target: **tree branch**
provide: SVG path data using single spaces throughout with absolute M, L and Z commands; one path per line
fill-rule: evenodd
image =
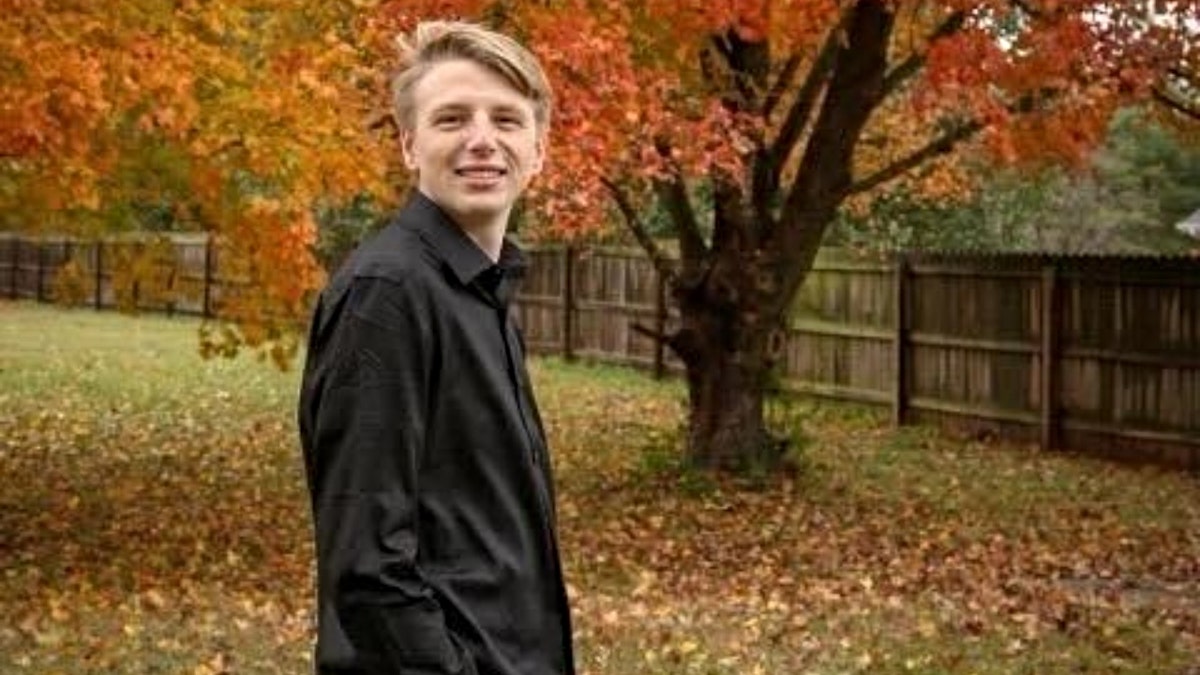
M 806 209 L 820 211 L 831 210 L 844 196 L 845 190 L 852 182 L 851 163 L 860 134 L 868 119 L 882 99 L 882 83 L 887 70 L 887 52 L 895 19 L 884 0 L 857 0 L 845 18 L 846 39 L 832 41 L 834 66 L 795 179 L 787 192 L 783 207 L 788 213 Z
M 902 84 L 918 72 L 925 64 L 927 60 L 925 53 L 913 53 L 907 58 L 885 75 L 883 88 L 885 97 L 891 94 Z M 950 36 L 959 31 L 965 23 L 967 12 L 960 10 L 949 15 L 930 35 L 926 42 L 931 43 L 938 39 Z
M 770 203 L 779 187 L 783 168 L 787 158 L 803 133 L 828 76 L 834 68 L 843 33 L 853 13 L 851 8 L 844 12 L 835 26 L 831 29 L 813 62 L 799 91 L 775 139 L 760 154 L 754 170 L 753 182 L 754 200 L 756 204 Z
M 798 71 L 803 59 L 799 53 L 793 52 L 784 64 L 783 68 L 764 101 L 762 112 L 763 119 L 769 119 Z
M 743 78 L 733 65 L 734 51 L 721 36 L 712 36 L 710 49 L 702 52 L 702 71 L 705 75 L 705 79 L 710 83 L 717 82 L 717 75 L 723 76 L 728 81 L 722 83 L 723 92 L 721 99 L 724 107 L 732 112 L 748 105 L 753 93 L 747 86 Z M 722 66 L 718 66 L 714 54 L 719 55 Z
M 972 120 L 935 139 L 920 149 L 901 159 L 850 185 L 846 192 L 846 196 L 868 191 L 903 174 L 936 156 L 950 152 L 957 144 L 979 132 L 984 127 L 979 122 Z
M 744 210 L 744 196 L 734 180 L 723 172 L 715 170 L 709 173 L 713 192 L 714 212 L 712 246 L 712 250 L 719 253 L 730 249 L 737 250 L 745 250 L 754 243 L 750 241 L 750 223 Z
M 1156 86 L 1152 91 L 1154 99 L 1168 108 L 1184 115 L 1196 121 L 1200 121 L 1200 109 L 1193 108 L 1187 103 L 1178 99 L 1166 90 Z
M 768 149 L 768 154 L 772 159 L 772 170 L 778 183 L 777 173 L 803 132 L 827 77 L 833 70 L 844 30 L 852 13 L 847 11 L 831 30 L 814 61 L 796 97 L 775 140 Z
M 1186 71 L 1181 67 L 1177 66 L 1172 66 L 1167 68 L 1167 74 L 1180 80 L 1182 80 L 1190 85 L 1196 84 L 1197 75 L 1193 73 Z
M 725 35 L 719 34 L 714 34 L 710 36 L 710 41 L 712 45 L 728 64 L 732 60 L 733 50 L 733 46 Z
M 677 171 L 670 179 L 655 179 L 654 184 L 655 190 L 676 226 L 680 245 L 680 251 L 685 266 L 703 260 L 707 253 L 707 247 L 700 232 L 698 221 L 684 182 Z
M 678 275 L 675 263 L 667 256 L 649 232 L 640 218 L 628 195 L 614 182 L 607 178 L 600 178 L 601 182 L 610 192 L 616 202 L 626 224 L 637 241 L 647 253 L 656 270 L 666 280 L 673 283 Z
M 728 85 L 723 99 L 728 110 L 735 111 L 756 111 L 761 108 L 755 102 L 767 87 L 770 65 L 768 44 L 764 41 L 745 41 L 734 30 L 730 29 L 724 33 L 711 35 L 709 42 L 710 48 L 701 52 L 701 67 L 707 78 L 713 82 L 717 73 L 712 54 L 719 55 L 724 63 L 724 73 L 728 74 Z
M 855 148 L 867 121 L 882 99 L 882 83 L 887 70 L 887 52 L 895 23 L 889 0 L 858 0 L 851 5 L 845 40 L 835 42 L 835 63 L 793 182 L 788 188 L 780 212 L 780 219 L 762 248 L 776 252 L 778 259 L 774 263 L 779 272 L 779 294 L 763 309 L 766 316 L 781 315 L 808 271 L 827 228 L 852 181 L 852 162 Z
M 672 336 L 658 331 L 639 323 L 635 323 L 630 326 L 633 331 L 649 338 L 655 341 L 670 344 L 672 340 Z
M 1043 10 L 1034 6 L 1025 0 L 1010 0 L 1011 4 L 1032 18 L 1042 18 L 1044 14 Z

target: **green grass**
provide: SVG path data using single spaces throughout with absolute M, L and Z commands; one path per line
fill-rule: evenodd
M 891 429 L 882 410 L 793 400 L 773 412 L 773 425 L 794 435 L 800 473 L 751 481 L 697 472 L 681 464 L 683 393 L 679 380 L 659 382 L 636 371 L 536 358 L 531 365 L 555 457 L 563 554 L 575 613 L 581 671 L 592 675 L 792 673 L 1188 674 L 1200 666 L 1200 486 L 1193 476 L 947 437 L 925 428 Z M 0 614 L 0 673 L 297 673 L 309 671 L 312 554 L 306 496 L 293 420 L 298 375 L 249 358 L 206 361 L 198 358 L 196 321 L 63 310 L 24 304 L 0 304 Z

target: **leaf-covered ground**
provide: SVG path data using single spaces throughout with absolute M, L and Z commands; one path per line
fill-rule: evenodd
M 1155 673 L 1182 675 L 1200 672 L 1200 486 L 1196 477 L 952 439 L 921 429 L 892 430 L 876 412 L 801 402 L 774 411 L 775 424 L 795 435 L 801 469 L 795 476 L 739 481 L 680 470 L 678 458 L 681 389 L 634 372 L 537 360 L 532 365 L 557 458 L 563 549 L 575 612 L 581 670 L 589 675 L 811 673 Z M 0 673 L 304 673 L 310 671 L 311 547 L 304 484 L 292 418 L 297 376 L 248 359 L 203 362 L 195 356 L 196 322 L 0 304 Z

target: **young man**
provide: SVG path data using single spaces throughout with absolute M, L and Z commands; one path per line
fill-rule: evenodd
M 509 312 L 514 280 L 522 268 L 520 251 L 503 237 L 514 202 L 542 167 L 550 106 L 549 84 L 533 56 L 511 39 L 471 24 L 440 22 L 419 25 L 409 45 L 409 64 L 393 83 L 405 161 L 417 176 L 417 190 L 392 224 L 360 246 L 323 291 L 312 323 L 298 415 L 315 522 L 318 577 L 317 673 L 532 675 L 568 675 L 574 672 L 569 614 L 554 529 L 554 500 L 544 435 L 525 368 L 523 345 Z

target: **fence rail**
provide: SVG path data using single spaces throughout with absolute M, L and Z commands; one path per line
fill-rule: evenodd
M 895 422 L 932 422 L 1089 454 L 1200 470 L 1200 259 L 1111 258 L 1010 255 L 905 255 L 883 264 L 823 252 L 796 299 L 784 350 L 782 387 L 787 391 L 890 407 Z M 678 322 L 663 284 L 648 260 L 635 250 L 548 248 L 530 250 L 531 264 L 517 302 L 518 317 L 532 350 L 642 367 L 661 375 L 682 370 L 682 364 L 649 334 L 669 332 Z M 204 237 L 172 242 L 171 265 L 159 265 L 170 290 L 139 299 L 136 286 L 120 288 L 110 262 L 135 242 L 77 242 L 0 236 L 0 292 L 14 298 L 53 300 L 63 265 L 72 258 L 83 260 L 90 302 L 96 308 L 114 307 L 123 291 L 138 308 L 215 316 L 229 284 L 221 278 L 218 250 Z

